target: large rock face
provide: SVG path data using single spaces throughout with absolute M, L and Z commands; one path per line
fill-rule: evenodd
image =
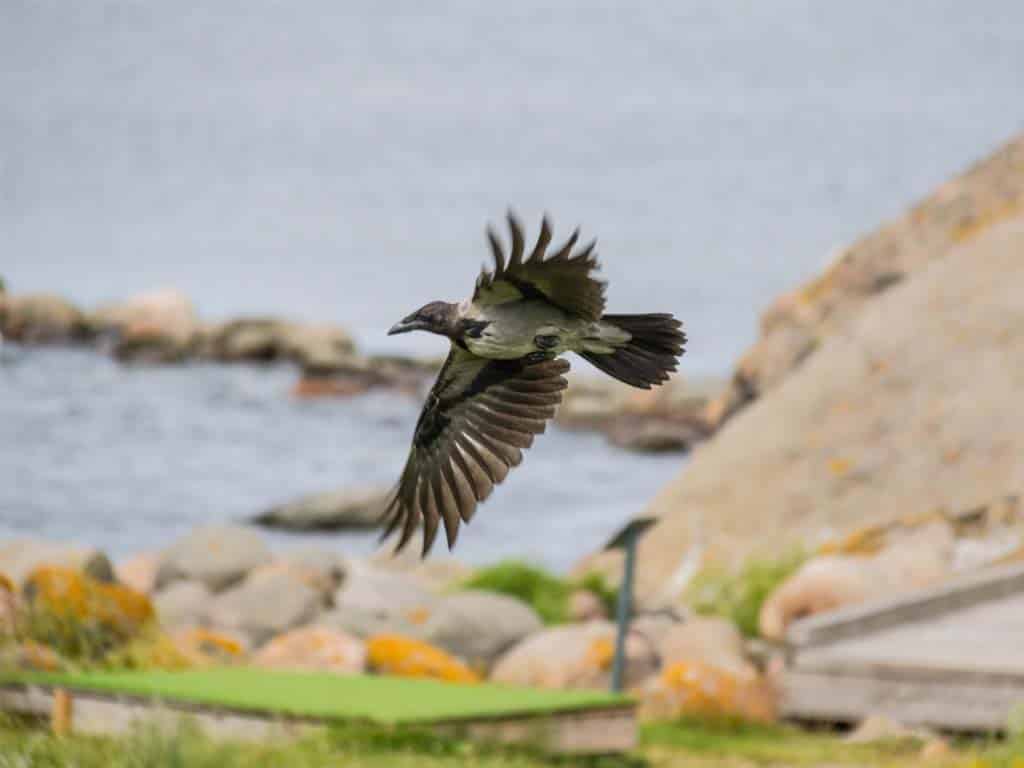
M 776 551 L 798 539 L 807 542 L 852 527 L 939 508 L 965 509 L 998 495 L 1024 491 L 1024 410 L 1018 406 L 1024 379 L 1024 215 L 1019 212 L 983 228 L 963 232 L 959 246 L 864 307 L 846 332 L 828 337 L 802 367 L 736 417 L 696 452 L 690 465 L 645 510 L 662 519 L 642 540 L 638 560 L 639 593 L 649 596 L 665 584 L 696 537 L 709 546 L 711 554 L 733 559 L 757 549 Z
M 1024 133 L 969 170 L 938 188 L 933 194 L 900 217 L 842 250 L 826 272 L 776 301 L 762 315 L 760 339 L 740 358 L 728 387 L 709 405 L 705 415 L 708 426 L 714 429 L 756 398 L 773 389 L 813 354 L 823 340 L 837 333 L 844 333 L 870 299 L 942 257 L 992 223 L 1019 213 L 1024 199 Z

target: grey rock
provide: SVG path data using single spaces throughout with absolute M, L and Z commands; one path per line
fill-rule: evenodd
M 30 538 L 23 538 L 0 543 L 0 572 L 6 575 L 16 585 L 22 585 L 26 577 L 38 566 L 47 565 L 65 567 L 80 571 L 100 581 L 111 582 L 115 580 L 113 565 L 105 553 L 93 547 L 73 545 Z
M 473 590 L 454 594 L 440 599 L 423 628 L 423 636 L 428 641 L 462 658 L 473 665 L 489 666 L 498 656 L 520 640 L 542 628 L 542 621 L 532 608 L 516 598 L 491 592 Z
M 330 626 L 339 628 L 361 637 L 387 632 L 422 634 L 418 628 L 428 620 L 440 599 L 417 581 L 405 575 L 381 570 L 361 561 L 351 561 L 345 581 L 334 597 L 335 609 L 332 613 Z
M 249 575 L 242 583 L 218 595 L 212 600 L 207 614 L 209 624 L 214 628 L 238 632 L 248 639 L 252 647 L 258 647 L 276 635 L 310 622 L 317 616 L 321 602 L 318 592 L 286 571 L 269 569 Z
M 153 603 L 161 626 L 169 631 L 195 626 L 202 626 L 206 624 L 212 596 L 211 592 L 203 583 L 196 581 L 176 581 L 153 597 Z
M 299 531 L 329 531 L 375 527 L 379 523 L 383 510 L 386 491 L 376 488 L 354 488 L 306 496 L 289 503 L 273 507 L 253 518 L 252 522 L 265 527 Z
M 214 592 L 221 591 L 242 580 L 248 572 L 270 562 L 272 558 L 270 550 L 258 534 L 247 528 L 239 526 L 208 526 L 198 528 L 171 546 L 164 554 L 157 573 L 156 584 L 158 590 L 176 580 L 199 580 Z

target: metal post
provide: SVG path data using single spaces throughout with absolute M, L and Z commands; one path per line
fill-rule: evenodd
M 625 644 L 629 622 L 632 610 L 633 582 L 637 536 L 638 530 L 631 529 L 626 532 L 624 544 L 625 552 L 625 562 L 623 576 L 618 595 L 617 608 L 617 634 L 614 654 L 612 676 L 612 692 L 622 692 L 625 661 Z

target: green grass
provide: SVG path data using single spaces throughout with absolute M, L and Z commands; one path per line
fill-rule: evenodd
M 598 596 L 604 605 L 607 614 L 613 617 L 615 610 L 616 590 L 607 584 L 603 577 L 597 574 L 589 575 L 578 581 L 573 581 L 562 579 L 541 568 L 522 562 L 509 560 L 479 570 L 470 578 L 459 585 L 459 589 L 476 589 L 500 593 L 515 597 L 530 605 L 547 625 L 563 623 L 568 620 L 569 597 L 575 589 L 589 590 Z
M 696 612 L 705 615 L 718 615 L 732 620 L 744 635 L 751 637 L 759 635 L 759 616 L 762 604 L 773 591 L 805 562 L 808 556 L 801 551 L 795 551 L 778 559 L 749 558 L 737 572 L 714 566 L 704 569 L 696 575 L 687 592 L 687 600 Z
M 45 673 L 0 673 L 0 682 L 24 681 L 101 692 L 110 692 L 251 711 L 262 711 L 335 720 L 362 720 L 393 724 L 459 720 L 513 714 L 540 714 L 616 705 L 627 699 L 598 691 L 563 691 L 507 687 L 495 685 L 462 685 L 423 680 L 369 676 L 343 676 L 237 668 L 178 671 L 88 671 L 71 674 Z
M 643 727 L 640 749 L 632 755 L 592 759 L 546 756 L 534 750 L 476 744 L 407 727 L 393 728 L 359 725 L 337 727 L 296 740 L 248 744 L 212 740 L 186 719 L 173 733 L 143 727 L 119 739 L 78 735 L 61 738 L 0 718 L 0 768 L 270 768 L 453 768 L 458 765 L 485 768 L 566 768 L 573 765 L 600 768 L 750 768 L 755 766 L 833 768 L 848 766 L 891 768 L 1019 768 L 1024 751 L 1024 742 L 981 742 L 961 744 L 947 762 L 924 762 L 919 756 L 919 743 L 906 741 L 852 746 L 831 733 L 810 733 L 786 726 L 759 726 L 726 722 L 684 721 Z
M 204 736 L 198 728 L 186 721 L 176 731 L 168 733 L 151 728 L 140 728 L 126 736 L 118 738 L 82 736 L 56 738 L 44 732 L 10 724 L 0 726 L 0 768 L 202 768 L 452 768 L 471 765 L 481 768 L 557 768 L 561 766 L 589 765 L 593 768 L 632 768 L 638 762 L 630 757 L 580 761 L 547 757 L 528 750 L 503 748 L 444 738 L 413 730 L 386 731 L 378 728 L 340 728 L 296 740 L 250 744 L 216 741 Z

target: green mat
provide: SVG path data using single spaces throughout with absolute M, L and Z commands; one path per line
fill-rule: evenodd
M 484 684 L 474 685 L 442 683 L 437 681 L 371 676 L 353 676 L 260 670 L 249 668 L 222 668 L 209 670 L 94 672 L 66 674 L 31 672 L 0 673 L 0 684 L 25 683 L 65 687 L 72 690 L 119 694 L 246 711 L 334 720 L 367 720 L 384 724 L 408 724 L 545 714 L 629 705 L 629 698 L 600 692 L 529 689 Z

